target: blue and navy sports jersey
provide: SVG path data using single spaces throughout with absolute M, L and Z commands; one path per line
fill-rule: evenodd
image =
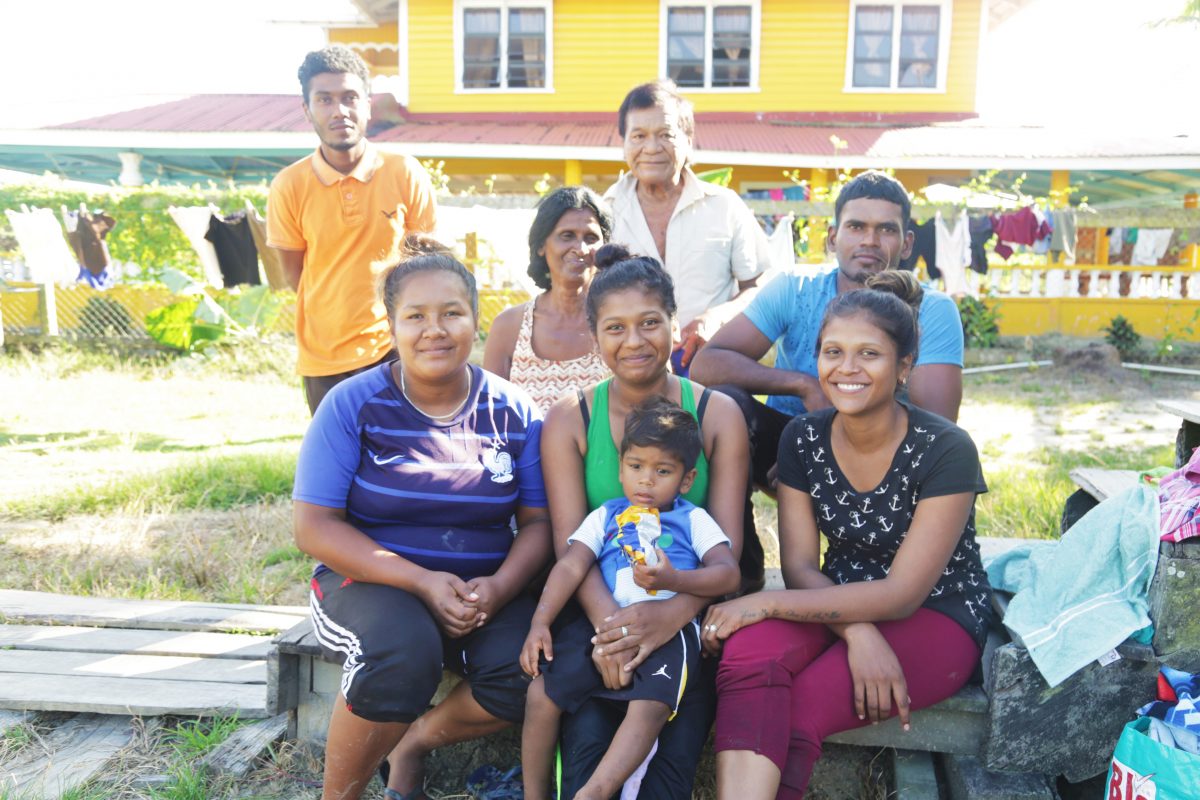
M 346 509 L 348 521 L 379 544 L 429 570 L 450 572 L 465 579 L 493 574 L 507 555 L 514 537 L 510 522 L 518 506 L 544 508 L 547 502 L 540 464 L 541 413 L 521 388 L 471 365 L 471 395 L 462 412 L 453 420 L 438 424 L 411 406 L 394 382 L 390 362 L 352 377 L 334 387 L 319 406 L 302 443 L 292 499 L 322 506 Z

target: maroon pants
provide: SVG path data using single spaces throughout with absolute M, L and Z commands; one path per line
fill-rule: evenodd
M 726 643 L 718 670 L 715 750 L 749 750 L 769 758 L 781 771 L 781 783 L 777 798 L 801 798 L 821 751 L 822 741 L 831 734 L 871 724 L 856 716 L 846 644 L 824 625 L 771 619 L 740 629 Z M 958 623 L 935 611 L 921 609 L 904 620 L 876 623 L 891 647 L 903 670 L 913 711 L 933 705 L 957 692 L 971 678 L 981 653 L 971 636 Z

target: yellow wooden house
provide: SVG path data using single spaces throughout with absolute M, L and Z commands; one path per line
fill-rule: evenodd
M 521 189 L 545 174 L 564 182 L 603 186 L 615 179 L 621 167 L 614 111 L 633 85 L 661 77 L 672 77 L 696 106 L 700 166 L 733 166 L 738 188 L 782 185 L 784 169 L 805 169 L 817 183 L 892 130 L 974 117 L 979 54 L 990 17 L 985 0 L 543 0 L 363 0 L 357 4 L 374 25 L 328 28 L 329 41 L 349 45 L 363 56 L 403 108 L 405 123 L 381 137 L 400 145 L 431 145 L 422 154 L 444 160 L 446 173 L 462 183 L 497 177 L 498 188 Z M 899 175 L 909 186 L 965 178 L 969 168 L 902 168 Z M 530 140 L 530 125 L 544 128 Z

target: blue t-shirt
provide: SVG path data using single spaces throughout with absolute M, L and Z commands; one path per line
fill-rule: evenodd
M 743 313 L 764 336 L 777 344 L 776 367 L 816 376 L 817 337 L 826 308 L 836 295 L 838 270 L 834 269 L 816 275 L 787 272 L 777 275 L 754 298 Z M 957 306 L 949 295 L 926 287 L 918 315 L 920 334 L 916 366 L 931 364 L 951 364 L 962 367 L 964 340 L 962 326 Z M 806 410 L 800 398 L 789 395 L 771 395 L 766 405 L 792 416 L 803 414 Z
M 493 574 L 507 555 L 514 537 L 510 521 L 519 506 L 544 508 L 547 504 L 540 463 L 541 413 L 522 389 L 473 365 L 469 400 L 456 418 L 439 424 L 413 408 L 396 386 L 388 363 L 347 379 L 333 388 L 318 407 L 301 446 L 292 499 L 326 507 L 346 509 L 348 522 L 382 546 L 429 570 L 450 572 L 464 579 Z
M 601 573 L 620 607 L 647 600 L 664 600 L 675 594 L 666 590 L 658 590 L 653 596 L 633 582 L 632 562 L 618 541 L 619 526 L 615 519 L 632 505 L 624 496 L 605 502 L 590 513 L 568 540 L 586 546 L 596 555 Z M 698 568 L 708 550 L 719 544 L 730 542 L 710 514 L 679 496 L 672 508 L 659 514 L 660 537 L 655 542 L 666 554 L 676 570 L 692 570 Z M 635 549 L 649 550 L 652 543 L 634 541 Z

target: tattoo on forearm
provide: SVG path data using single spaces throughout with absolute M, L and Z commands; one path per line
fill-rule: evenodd
M 828 623 L 838 621 L 841 617 L 840 612 L 834 611 L 825 611 L 799 612 L 789 609 L 784 609 L 778 614 L 782 618 L 795 621 L 806 622 Z

